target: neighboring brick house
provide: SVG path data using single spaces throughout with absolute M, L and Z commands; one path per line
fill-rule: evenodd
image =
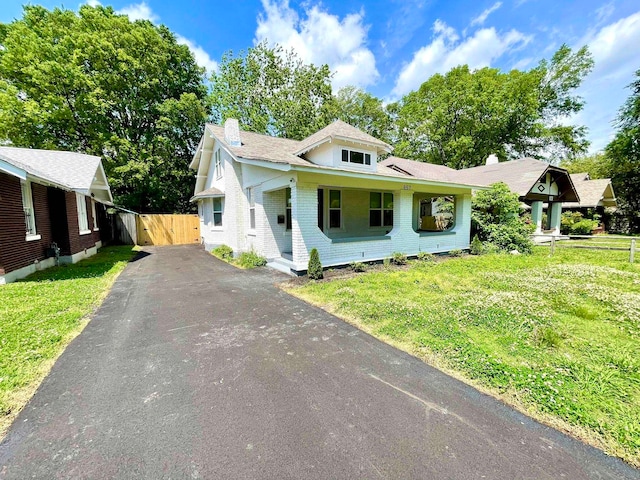
M 8 283 L 55 264 L 52 247 L 53 242 L 60 248 L 60 263 L 74 263 L 95 253 L 104 240 L 109 240 L 110 229 L 100 229 L 106 222 L 106 205 L 112 205 L 112 198 L 107 179 L 100 158 L 71 152 L 43 150 L 9 147 L 0 147 L 0 284 Z
M 483 187 L 442 177 L 440 166 L 423 164 L 425 174 L 421 179 L 401 169 L 386 166 L 377 160 L 392 151 L 389 145 L 341 121 L 337 121 L 302 141 L 283 139 L 239 130 L 237 120 L 227 120 L 224 127 L 208 124 L 190 166 L 197 171 L 195 192 L 192 201 L 198 202 L 202 241 L 208 250 L 225 243 L 237 253 L 252 250 L 268 258 L 271 265 L 285 271 L 299 273 L 306 270 L 311 248 L 317 248 L 324 266 L 342 265 L 355 261 L 373 261 L 386 258 L 398 251 L 410 256 L 423 252 L 443 252 L 470 247 L 471 190 Z

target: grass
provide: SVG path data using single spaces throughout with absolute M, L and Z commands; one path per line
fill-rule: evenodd
M 118 275 L 133 256 L 132 246 L 119 247 L 104 247 L 97 255 L 76 264 L 56 267 L 37 272 L 18 282 L 0 286 L 0 387 L 0 438 L 5 434 L 11 422 L 31 397 L 56 360 L 71 340 L 80 333 L 88 321 L 88 316 L 102 301 Z
M 534 254 L 517 256 L 495 254 L 457 258 L 434 262 L 414 262 L 405 270 L 379 270 L 335 280 L 288 287 L 295 295 L 326 308 L 371 333 L 498 397 L 546 423 L 562 429 L 636 466 L 640 466 L 640 265 L 628 263 L 628 252 L 559 248 L 551 258 L 548 248 L 536 247 Z

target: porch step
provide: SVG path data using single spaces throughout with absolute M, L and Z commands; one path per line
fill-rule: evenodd
M 293 263 L 289 260 L 285 258 L 275 258 L 267 263 L 267 267 L 269 267 L 273 269 L 281 272 L 291 276 L 296 276 L 292 271 Z

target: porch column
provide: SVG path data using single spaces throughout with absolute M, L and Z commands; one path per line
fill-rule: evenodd
M 532 222 L 536 225 L 536 229 L 534 233 L 538 234 L 542 232 L 542 227 L 543 205 L 543 201 L 533 201 L 531 206 L 531 210 Z
M 561 216 L 562 204 L 559 202 L 550 202 L 549 205 L 548 213 L 550 220 L 549 224 L 552 231 L 551 234 L 556 235 L 560 235 Z
M 414 231 L 413 224 L 414 193 L 413 190 L 394 190 L 393 228 L 389 235 L 392 239 L 392 252 L 401 252 L 410 255 L 417 253 L 419 249 L 419 235 Z
M 292 256 L 294 264 L 301 269 L 306 269 L 306 265 L 309 259 L 309 251 L 314 247 L 318 248 L 320 254 L 321 262 L 326 255 L 324 247 L 328 240 L 317 227 L 318 220 L 317 197 L 318 184 L 311 184 L 296 182 L 291 182 L 292 235 Z
M 466 249 L 470 248 L 471 220 L 472 198 L 471 194 L 459 194 L 455 196 L 455 223 L 454 230 L 456 233 L 456 247 L 462 249 Z

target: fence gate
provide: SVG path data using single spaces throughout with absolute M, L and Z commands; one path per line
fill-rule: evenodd
M 137 232 L 139 245 L 167 245 L 196 244 L 200 244 L 200 224 L 198 214 L 173 215 L 153 214 L 140 214 L 137 218 Z

